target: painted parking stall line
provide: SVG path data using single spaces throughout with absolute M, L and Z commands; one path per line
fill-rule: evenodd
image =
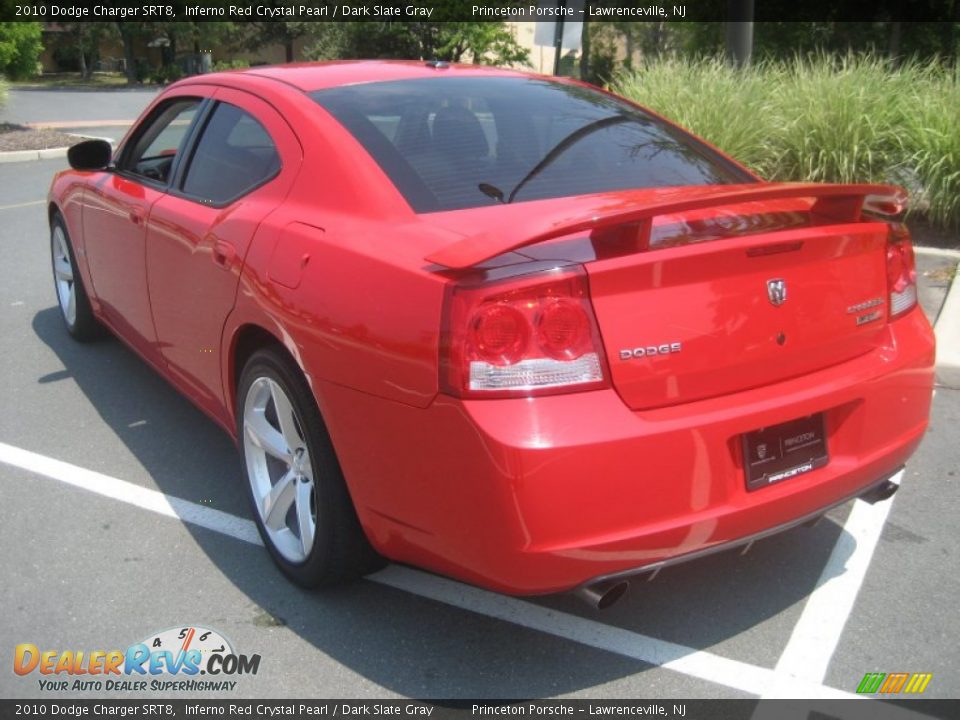
M 873 505 L 861 500 L 856 501 L 832 552 L 776 666 L 777 676 L 800 678 L 812 683 L 822 683 L 845 626 L 853 608 L 893 504 L 894 497 Z M 793 687 L 782 682 L 764 693 L 765 698 L 793 697 Z M 904 474 L 902 470 L 890 479 L 899 486 Z
M 775 669 L 766 668 L 652 637 L 471 586 L 410 568 L 394 565 L 367 577 L 367 580 L 474 613 L 717 684 L 755 696 L 767 696 L 784 691 L 786 697 L 829 699 L 855 698 L 856 694 L 824 686 L 822 680 L 829 657 L 821 658 L 823 673 L 800 666 L 811 654 L 809 625 L 820 621 L 818 616 L 839 599 L 852 604 L 873 550 L 864 550 L 854 564 L 851 559 L 842 568 L 844 551 L 837 545 L 822 576 L 833 580 L 818 584 L 819 595 L 812 597 L 798 627 L 794 638 Z M 253 521 L 233 515 L 1 442 L 0 462 L 81 489 L 243 541 L 252 545 L 263 546 Z M 858 548 L 884 520 L 860 512 L 847 530 L 857 533 Z M 851 580 L 841 586 L 833 582 L 838 563 L 840 572 L 852 574 Z M 830 657 L 839 636 L 815 642 L 830 642 Z M 831 632 L 842 632 L 842 623 L 832 628 Z M 889 513 L 889 502 L 866 508 L 886 507 Z
M 147 488 L 100 473 L 0 442 L 0 462 L 80 488 L 91 492 L 214 531 L 254 545 L 263 545 L 254 522 L 227 513 Z
M 42 205 L 47 202 L 44 200 L 37 200 L 33 201 L 30 201 L 4 205 L 0 205 L 0 211 L 5 210 L 17 209 L 22 208 Z
M 759 696 L 776 683 L 776 672 L 772 670 L 644 635 L 592 620 L 550 609 L 508 596 L 500 595 L 444 578 L 397 566 L 391 566 L 369 577 L 373 581 L 446 604 L 646 663 Z M 798 696 L 831 699 L 840 699 L 856 697 L 850 693 L 794 678 L 791 683 Z

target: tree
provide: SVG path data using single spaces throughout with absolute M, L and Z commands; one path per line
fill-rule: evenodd
M 303 52 L 308 59 L 321 60 L 363 58 L 434 59 L 458 62 L 468 60 L 480 64 L 511 64 L 528 62 L 528 52 L 518 44 L 504 22 L 441 22 L 374 22 L 352 23 L 317 23 L 313 34 L 314 42 Z
M 460 63 L 468 53 L 472 61 L 477 64 L 508 65 L 518 63 L 526 64 L 529 60 L 529 52 L 520 46 L 504 22 L 449 22 L 411 23 L 414 36 L 420 41 L 420 59 L 438 59 Z
M 23 79 L 36 75 L 39 56 L 43 48 L 41 22 L 0 22 L 0 73 L 11 79 Z
M 61 24 L 71 40 L 71 46 L 59 46 L 54 52 L 54 59 L 62 69 L 78 69 L 85 80 L 92 75 L 94 62 L 98 59 L 100 42 L 107 36 L 111 35 L 115 37 L 116 29 L 112 23 L 106 22 L 65 22 Z
M 138 71 L 138 62 L 135 50 L 136 41 L 146 36 L 149 29 L 146 25 L 152 25 L 152 23 L 124 20 L 126 21 L 115 21 L 115 26 L 120 36 L 124 49 L 125 71 L 128 84 L 138 84 L 141 80 Z

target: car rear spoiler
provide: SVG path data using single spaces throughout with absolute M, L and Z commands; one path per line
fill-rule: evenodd
M 840 223 L 859 221 L 864 210 L 885 217 L 897 217 L 906 209 L 907 195 L 902 188 L 890 185 L 856 184 L 760 183 L 750 185 L 686 187 L 682 193 L 656 193 L 652 202 L 650 190 L 599 194 L 573 199 L 560 210 L 549 213 L 530 212 L 519 222 L 512 222 L 501 230 L 468 236 L 427 256 L 426 261 L 449 269 L 464 269 L 502 254 L 570 234 L 585 232 L 594 237 L 596 232 L 624 226 L 636 226 L 636 251 L 648 250 L 654 217 L 742 203 L 793 198 L 809 198 L 814 200 L 810 213 L 825 220 Z

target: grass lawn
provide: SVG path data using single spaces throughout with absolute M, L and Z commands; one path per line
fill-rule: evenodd
M 123 73 L 106 73 L 96 72 L 89 78 L 84 78 L 78 73 L 47 73 L 29 80 L 10 82 L 11 89 L 23 88 L 36 89 L 68 89 L 72 88 L 83 89 L 106 89 L 120 87 L 124 87 L 128 85 L 126 77 Z

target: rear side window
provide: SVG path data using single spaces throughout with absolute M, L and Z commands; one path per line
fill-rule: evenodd
M 221 205 L 231 201 L 273 178 L 280 169 L 280 159 L 274 143 L 265 128 L 247 112 L 235 106 L 221 102 L 214 109 L 207 121 L 189 163 L 182 187 L 184 193 L 211 204 Z
M 613 97 L 591 89 L 535 79 L 533 78 L 440 78 L 361 84 L 318 91 L 311 96 L 355 136 L 417 212 L 440 211 L 636 188 L 754 182 L 754 178 L 689 135 Z

